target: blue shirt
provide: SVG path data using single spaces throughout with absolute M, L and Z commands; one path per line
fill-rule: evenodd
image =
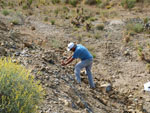
M 76 48 L 74 52 L 73 57 L 75 59 L 80 58 L 78 59 L 84 60 L 88 59 L 93 58 L 93 57 L 90 52 L 89 52 L 87 48 L 86 48 L 80 44 L 77 44 Z

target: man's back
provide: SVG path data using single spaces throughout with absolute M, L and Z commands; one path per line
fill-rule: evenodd
M 90 52 L 89 52 L 87 48 L 86 48 L 80 44 L 77 44 L 76 48 L 73 55 L 73 58 L 77 59 L 78 58 L 82 60 L 84 60 L 88 59 L 93 58 L 93 57 Z

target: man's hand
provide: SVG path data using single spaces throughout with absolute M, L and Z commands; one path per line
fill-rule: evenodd
M 65 66 L 66 64 L 63 60 L 61 63 L 62 66 Z

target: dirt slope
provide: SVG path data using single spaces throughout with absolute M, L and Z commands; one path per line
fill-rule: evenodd
M 126 24 L 129 20 L 133 21 L 138 20 L 134 12 L 127 12 L 123 15 L 125 11 L 121 11 L 117 13 L 119 14 L 124 16 L 112 19 L 108 19 L 103 22 L 102 19 L 98 19 L 92 22 L 92 27 L 102 23 L 104 24 L 104 29 L 100 31 L 93 28 L 87 31 L 82 29 L 76 30 L 72 25 L 70 20 L 63 23 L 67 26 L 53 25 L 49 23 L 41 21 L 41 15 L 24 16 L 22 22 L 20 19 L 20 25 L 14 25 L 10 23 L 12 16 L 4 16 L 0 13 L 0 45 L 1 43 L 0 52 L 1 50 L 0 56 L 11 56 L 15 58 L 14 62 L 17 60 L 23 65 L 30 69 L 35 76 L 35 79 L 40 80 L 46 92 L 44 103 L 39 107 L 39 112 L 44 113 L 137 113 L 150 113 L 150 98 L 148 92 L 143 93 L 143 84 L 150 80 L 150 75 L 147 71 L 146 66 L 148 62 L 149 57 L 149 53 L 150 48 L 145 47 L 150 41 L 149 34 L 141 33 L 132 35 L 129 43 L 124 43 L 124 33 Z M 73 71 L 75 65 L 77 61 L 75 61 L 71 64 L 69 66 L 63 67 L 60 64 L 61 60 L 66 58 L 70 53 L 66 52 L 65 46 L 71 41 L 78 42 L 86 46 L 90 51 L 94 52 L 95 57 L 92 71 L 93 71 L 94 80 L 96 84 L 96 89 L 90 89 L 88 83 L 86 75 L 82 71 L 81 75 L 82 81 L 81 87 L 79 84 L 76 84 Z M 137 52 L 137 46 L 143 46 L 143 50 L 145 54 L 147 60 L 143 61 L 139 60 Z M 108 83 L 112 84 L 112 91 L 106 93 L 101 86 Z M 142 15 L 144 16 L 150 16 L 149 12 L 147 12 Z M 96 39 L 95 34 L 100 33 Z M 141 15 L 139 12 L 138 15 Z M 126 15 L 128 15 L 129 19 Z

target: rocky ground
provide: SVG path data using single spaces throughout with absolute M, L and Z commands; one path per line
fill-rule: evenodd
M 61 19 L 55 25 L 42 21 L 42 15 L 39 14 L 16 16 L 19 21 L 17 25 L 10 21 L 14 18 L 12 15 L 5 16 L 0 13 L 0 56 L 12 56 L 14 62 L 18 62 L 22 65 L 31 70 L 34 75 L 36 80 L 40 80 L 46 92 L 44 99 L 44 103 L 39 107 L 39 112 L 44 113 L 150 113 L 150 97 L 149 92 L 144 92 L 144 83 L 150 80 L 149 68 L 146 67 L 149 63 L 149 56 L 150 47 L 148 46 L 150 41 L 150 33 L 138 33 L 130 35 L 128 41 L 128 35 L 125 34 L 126 24 L 130 21 L 137 23 L 143 22 L 143 18 L 138 17 L 150 17 L 149 9 L 143 9 L 144 13 L 134 11 L 127 11 L 123 10 L 118 12 L 117 18 L 109 19 L 100 18 L 99 15 L 92 16 L 99 19 L 95 19 L 90 24 L 86 23 L 80 23 L 79 27 L 75 20 L 61 18 L 61 16 L 54 17 L 57 19 Z M 81 74 L 82 82 L 82 85 L 76 84 L 73 71 L 74 65 L 79 61 L 75 61 L 71 64 L 65 67 L 60 66 L 62 59 L 66 59 L 71 53 L 66 51 L 66 47 L 69 41 L 80 43 L 87 47 L 92 52 L 94 59 L 93 68 L 92 68 L 94 80 L 96 84 L 96 89 L 90 89 L 88 83 L 87 78 L 83 71 Z M 139 46 L 143 46 L 144 60 L 138 55 L 137 51 Z M 105 27 L 100 30 L 95 28 L 98 24 L 103 24 Z M 109 84 L 113 89 L 107 92 L 106 93 L 106 88 Z

